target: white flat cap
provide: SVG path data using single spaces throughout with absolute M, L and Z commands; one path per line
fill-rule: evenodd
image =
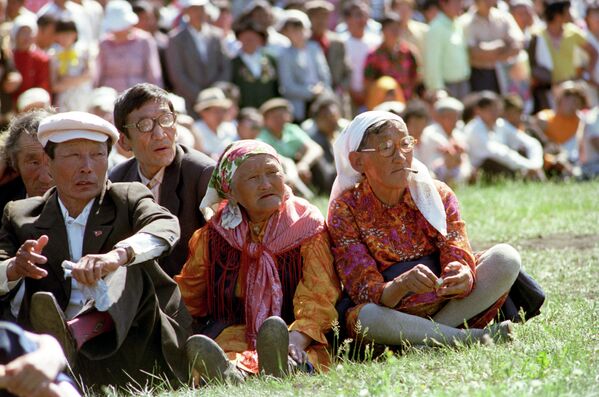
M 464 110 L 464 105 L 458 99 L 451 97 L 445 97 L 435 101 L 434 108 L 436 112 L 451 110 L 449 111 L 454 111 L 459 113 Z
M 25 91 L 19 95 L 17 102 L 17 109 L 19 112 L 23 112 L 27 110 L 33 105 L 38 105 L 41 107 L 48 107 L 51 103 L 51 99 L 50 95 L 46 90 L 42 88 L 37 87 L 35 88 L 31 88 Z
M 48 117 L 42 120 L 39 125 L 37 134 L 39 142 L 45 147 L 50 140 L 50 142 L 59 143 L 76 139 L 86 139 L 98 142 L 104 142 L 110 139 L 113 145 L 118 140 L 119 134 L 115 126 L 102 118 L 93 114 L 85 112 L 73 111 L 71 112 L 59 113 Z

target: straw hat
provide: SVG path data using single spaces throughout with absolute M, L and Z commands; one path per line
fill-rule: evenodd
M 220 88 L 212 87 L 203 90 L 199 93 L 194 109 L 198 113 L 208 108 L 215 107 L 225 108 L 226 109 L 232 107 L 232 101 L 226 97 L 223 91 Z

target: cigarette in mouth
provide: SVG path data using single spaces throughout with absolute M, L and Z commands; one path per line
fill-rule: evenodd
M 408 167 L 404 168 L 404 170 L 417 174 L 419 171 L 415 169 L 411 168 L 406 168 Z

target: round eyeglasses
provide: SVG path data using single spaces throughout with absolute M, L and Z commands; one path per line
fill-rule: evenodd
M 378 148 L 368 148 L 359 150 L 359 152 L 377 152 L 383 157 L 391 157 L 395 154 L 397 145 L 390 139 L 378 145 Z M 405 154 L 412 152 L 414 148 L 418 141 L 417 139 L 411 136 L 406 136 L 401 138 L 399 142 L 399 151 Z
M 136 127 L 140 132 L 144 133 L 153 132 L 157 122 L 162 128 L 171 128 L 175 125 L 176 121 L 176 114 L 171 112 L 166 112 L 154 118 L 144 118 L 135 123 L 124 125 L 124 128 Z

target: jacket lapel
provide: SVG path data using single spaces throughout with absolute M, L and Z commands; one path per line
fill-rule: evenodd
M 105 200 L 112 183 L 108 182 L 106 186 L 106 190 L 102 196 L 96 198 L 93 205 L 87 221 L 84 235 L 82 255 L 101 253 L 100 252 L 112 230 L 116 212 L 114 205 L 111 200 Z
M 163 180 L 160 187 L 160 202 L 159 204 L 167 208 L 172 214 L 177 215 L 179 212 L 180 200 L 177 194 L 177 188 L 179 183 L 182 158 L 184 154 L 183 149 L 178 145 L 176 145 L 176 153 L 173 161 L 165 170 Z
M 62 287 L 67 297 L 70 296 L 71 284 L 69 279 L 65 279 L 63 270 L 61 266 L 63 260 L 67 260 L 71 259 L 69 245 L 64 219 L 59 207 L 56 189 L 52 188 L 44 196 L 46 203 L 38 218 L 33 224 L 40 232 L 40 234 L 46 234 L 49 238 L 49 242 L 41 253 L 46 257 L 54 259 L 46 265 L 49 270 L 49 274 L 53 274 L 57 281 Z
M 141 178 L 138 171 L 138 163 L 136 159 L 133 159 L 133 161 L 131 161 L 130 165 L 125 174 L 122 180 L 122 181 L 141 182 Z

